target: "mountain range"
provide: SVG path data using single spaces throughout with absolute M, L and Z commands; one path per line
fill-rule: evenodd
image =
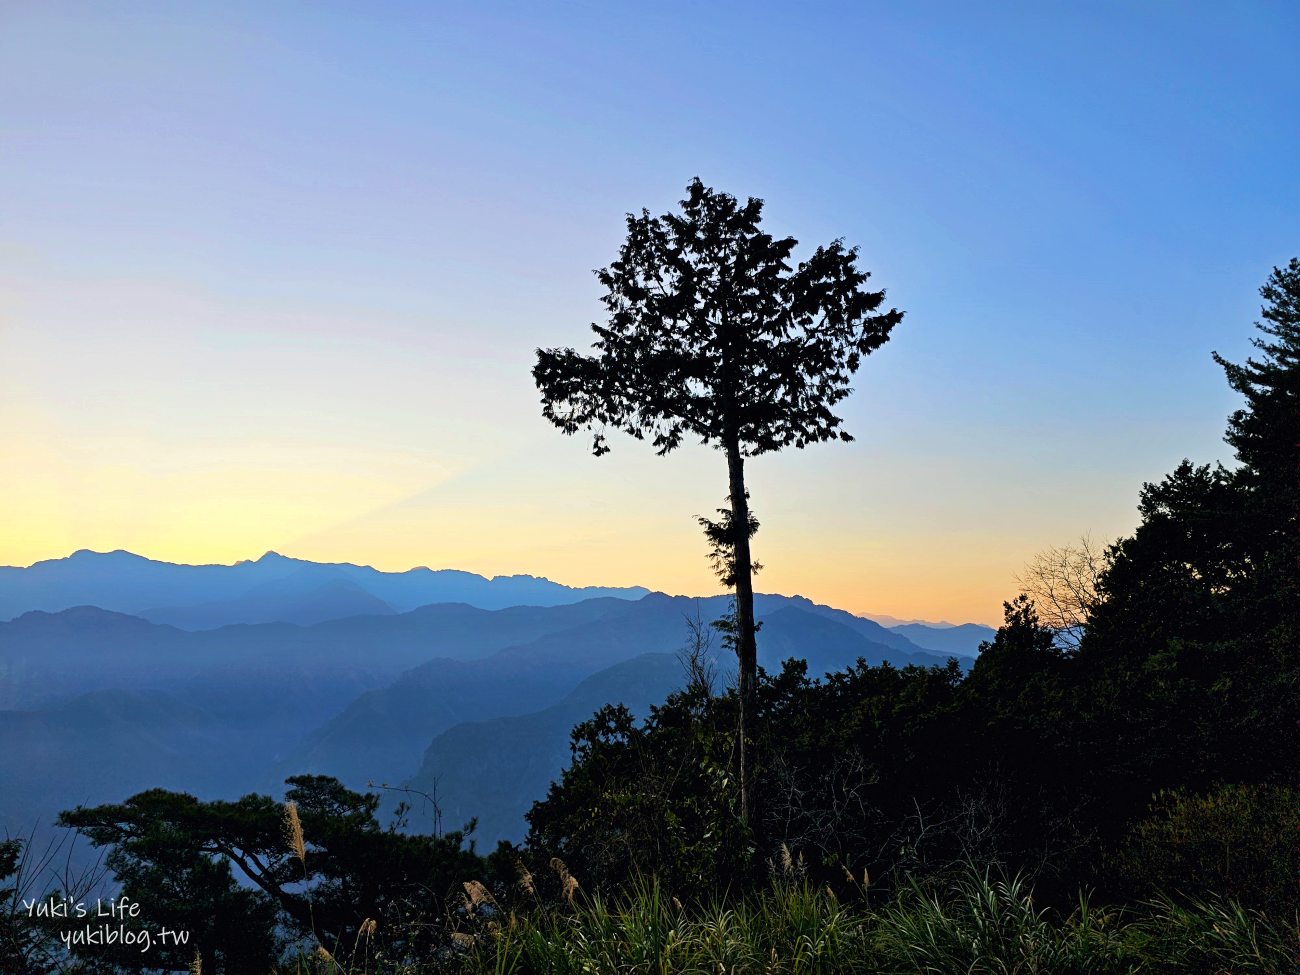
M 236 623 L 286 622 L 308 624 L 352 616 L 402 613 L 427 604 L 461 602 L 491 610 L 519 605 L 555 606 L 600 596 L 639 598 L 650 591 L 640 587 L 619 588 L 599 587 L 575 588 L 528 575 L 485 577 L 460 570 L 419 568 L 392 573 L 348 563 L 317 563 L 268 552 L 258 559 L 233 564 L 187 565 L 157 561 L 121 550 L 105 553 L 80 550 L 65 558 L 41 561 L 27 567 L 0 567 L 0 620 L 11 619 L 33 608 L 53 612 L 81 605 L 90 605 L 188 629 L 208 629 Z
M 452 570 L 387 573 L 352 565 L 324 565 L 272 555 L 231 566 L 175 566 L 124 553 L 81 553 L 0 575 L 0 648 L 0 831 L 24 832 L 73 805 L 117 801 L 150 786 L 180 789 L 211 799 L 258 791 L 279 794 L 284 776 L 305 772 L 335 775 L 353 788 L 402 783 L 436 796 L 450 826 L 477 816 L 480 842 L 523 838 L 523 813 L 565 766 L 569 729 L 605 703 L 623 703 L 641 715 L 684 680 L 676 654 L 687 641 L 687 618 L 713 621 L 728 613 L 728 597 L 689 598 L 636 589 L 576 589 L 528 576 L 486 578 Z M 952 654 L 967 662 L 990 628 L 907 625 L 894 628 L 799 597 L 764 595 L 756 598 L 761 666 L 773 671 L 788 657 L 803 658 L 814 676 L 855 663 L 941 664 Z M 714 647 L 720 673 L 730 662 Z

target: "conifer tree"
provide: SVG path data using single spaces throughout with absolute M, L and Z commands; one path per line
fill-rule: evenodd
M 1252 344 L 1263 355 L 1235 365 L 1216 353 L 1214 358 L 1224 369 L 1229 385 L 1246 399 L 1245 405 L 1230 417 L 1225 440 L 1233 447 L 1242 466 L 1240 475 L 1264 513 L 1277 519 L 1273 529 L 1294 535 L 1297 528 L 1298 498 L 1300 494 L 1300 259 L 1292 258 L 1285 268 L 1275 267 L 1260 292 L 1266 303 L 1260 311 L 1265 322 L 1255 324 L 1262 336 L 1253 337 Z
M 795 238 L 777 239 L 760 228 L 763 200 L 744 201 L 707 187 L 697 178 L 689 185 L 680 213 L 627 215 L 627 236 L 616 261 L 596 273 L 606 292 L 607 325 L 594 325 L 594 355 L 583 355 L 569 348 L 539 350 L 533 375 L 542 397 L 543 415 L 567 435 L 585 429 L 594 432 L 593 451 L 598 457 L 609 450 L 604 433 L 609 427 L 652 442 L 657 454 L 667 454 L 689 437 L 723 451 L 727 459 L 729 518 L 732 538 L 719 566 L 735 585 L 738 662 L 740 803 L 742 819 L 751 814 L 745 746 L 754 709 L 757 671 L 749 527 L 752 523 L 745 483 L 744 460 L 769 452 L 831 440 L 851 441 L 832 409 L 851 392 L 849 381 L 864 357 L 884 343 L 903 316 L 898 310 L 880 312 L 885 292 L 865 289 L 868 273 L 857 267 L 858 252 L 838 240 L 816 249 L 804 262 L 792 263 Z

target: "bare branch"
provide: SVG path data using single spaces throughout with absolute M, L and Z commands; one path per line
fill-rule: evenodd
M 1090 617 L 1099 603 L 1099 580 L 1105 565 L 1105 550 L 1092 541 L 1086 533 L 1074 544 L 1050 548 L 1037 554 L 1015 578 L 1021 590 L 1033 600 L 1040 619 L 1044 625 L 1055 632 L 1058 644 L 1069 650 L 1077 649 Z

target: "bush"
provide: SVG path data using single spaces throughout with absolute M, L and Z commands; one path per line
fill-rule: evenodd
M 1181 791 L 1163 792 L 1155 796 L 1149 817 L 1134 826 L 1116 861 L 1117 871 L 1133 893 L 1149 897 L 1157 889 L 1202 899 L 1212 893 L 1253 908 L 1272 909 L 1300 903 L 1300 789 L 1268 785 L 1225 786 L 1205 796 L 1190 795 Z

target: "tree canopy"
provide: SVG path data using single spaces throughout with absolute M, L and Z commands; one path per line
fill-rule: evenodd
M 858 251 L 837 240 L 816 249 L 807 260 L 793 264 L 794 238 L 776 238 L 760 229 L 763 201 L 752 198 L 743 203 L 696 180 L 689 185 L 680 213 L 628 215 L 626 239 L 615 262 L 595 273 L 606 290 L 607 325 L 593 325 L 595 355 L 584 355 L 570 348 L 539 350 L 534 372 L 546 417 L 567 434 L 591 428 L 596 455 L 608 451 L 604 428 L 618 428 L 638 439 L 650 438 L 658 454 L 668 453 L 690 435 L 706 445 L 724 447 L 734 441 L 746 456 L 833 439 L 852 440 L 831 409 L 851 392 L 849 381 L 863 357 L 882 345 L 903 316 L 898 310 L 879 312 L 885 292 L 864 289 L 870 274 L 857 267 Z

